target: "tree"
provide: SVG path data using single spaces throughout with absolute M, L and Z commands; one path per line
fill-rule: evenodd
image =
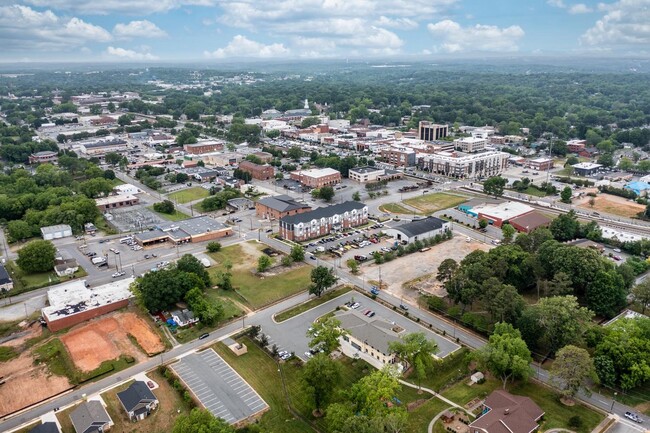
M 503 178 L 499 176 L 490 177 L 490 178 L 483 182 L 483 193 L 494 196 L 495 198 L 503 195 L 504 189 L 507 184 L 507 179 Z
M 340 347 L 339 337 L 344 336 L 347 332 L 340 327 L 341 323 L 339 320 L 334 317 L 329 317 L 314 323 L 308 330 L 306 335 L 310 338 L 309 347 L 322 352 L 328 355 L 336 350 Z
M 151 312 L 161 311 L 178 302 L 184 299 L 186 294 L 193 288 L 197 288 L 201 290 L 205 289 L 205 284 L 199 276 L 193 273 L 181 271 L 176 268 L 162 269 L 155 272 L 149 272 L 145 274 L 137 280 L 136 295 L 143 306 Z
M 304 153 L 300 147 L 296 146 L 292 146 L 287 152 L 287 157 L 288 157 L 295 161 L 298 161 L 303 157 Z
M 647 307 L 650 302 L 650 279 L 645 279 L 640 283 L 633 287 L 631 291 L 635 301 L 641 304 L 642 314 L 644 314 Z
M 276 129 L 271 129 L 273 130 L 266 131 L 265 133 L 267 137 L 272 139 L 277 138 L 281 135 L 281 131 L 280 131 Z
M 314 294 L 319 297 L 321 296 L 323 292 L 336 283 L 337 279 L 332 269 L 324 266 L 318 266 L 311 270 L 311 281 L 312 283 L 309 288 L 309 293 Z
M 28 223 L 22 220 L 12 220 L 7 225 L 7 232 L 10 242 L 20 241 L 32 237 L 34 234 L 34 230 L 32 226 Z
M 593 208 L 596 202 L 595 197 L 590 197 L 588 201 L 588 203 L 591 209 L 592 208 Z
M 114 166 L 118 164 L 121 161 L 122 157 L 119 153 L 115 152 L 108 152 L 104 157 L 105 162 L 110 165 Z
M 103 178 L 103 170 L 102 173 L 102 177 L 90 179 L 79 184 L 79 189 L 82 194 L 89 198 L 95 198 L 101 196 L 105 196 L 109 194 L 113 189 L 112 185 L 107 179 Z
M 193 408 L 188 415 L 183 414 L 178 417 L 175 422 L 171 433 L 235 433 L 235 429 L 221 418 L 217 418 L 206 409 Z
M 352 386 L 350 394 L 355 405 L 355 413 L 362 414 L 371 417 L 385 413 L 387 410 L 385 402 L 389 401 L 395 396 L 399 389 L 400 385 L 395 372 L 391 366 L 385 366 L 383 369 L 375 371 L 364 377 Z
M 205 267 L 196 257 L 190 254 L 185 254 L 176 262 L 176 267 L 179 271 L 191 273 L 199 277 L 204 283 L 206 287 L 211 287 L 211 281 L 210 276 Z
M 570 203 L 572 202 L 571 198 L 573 193 L 571 188 L 567 185 L 561 192 L 560 196 L 563 203 Z
M 589 354 L 586 350 L 572 345 L 567 345 L 558 351 L 554 362 L 551 368 L 550 373 L 551 380 L 559 387 L 564 398 L 572 400 L 578 391 L 582 389 L 590 396 L 590 392 L 586 385 L 588 381 L 596 379 L 594 363 Z
M 135 119 L 135 115 L 128 113 L 130 114 L 126 114 L 119 116 L 118 121 L 118 125 L 122 126 L 126 126 L 131 124 L 131 122 Z
M 212 241 L 208 243 L 206 247 L 206 250 L 211 253 L 215 253 L 220 251 L 222 246 L 221 245 L 220 243 L 215 241 Z
M 483 218 L 479 220 L 479 228 L 482 230 L 486 229 L 489 224 L 488 220 L 487 220 Z
M 294 245 L 292 247 L 289 255 L 291 259 L 295 262 L 300 262 L 304 260 L 305 254 L 304 248 L 300 245 Z
M 519 318 L 526 307 L 526 303 L 524 299 L 512 285 L 500 285 L 500 288 L 491 296 L 485 300 L 487 310 L 491 315 L 493 320 L 510 323 L 515 323 Z
M 316 411 L 320 412 L 323 407 L 328 403 L 329 399 L 339 382 L 340 376 L 340 366 L 327 355 L 323 353 L 318 353 L 305 364 L 302 370 L 302 382 L 303 386 L 312 396 Z
M 175 212 L 175 208 L 174 203 L 169 200 L 164 200 L 164 201 L 156 203 L 153 206 L 154 211 L 167 214 L 172 214 Z
M 346 261 L 347 268 L 348 267 L 349 268 L 351 273 L 355 275 L 359 272 L 359 263 L 353 258 L 351 258 Z
M 432 340 L 428 340 L 423 332 L 406 334 L 400 341 L 389 342 L 389 351 L 394 352 L 401 359 L 407 362 L 410 368 L 413 368 L 413 372 L 417 380 L 419 388 L 422 380 L 426 379 L 427 371 L 431 371 L 435 363 L 433 356 L 438 350 L 437 344 Z
M 318 197 L 323 200 L 327 202 L 331 201 L 335 194 L 334 188 L 330 186 L 324 186 L 319 189 L 319 192 Z
M 580 224 L 574 211 L 572 210 L 565 214 L 561 214 L 552 221 L 550 226 L 550 230 L 556 240 L 562 242 L 574 239 L 579 231 Z
M 512 225 L 508 224 L 504 224 L 502 227 L 503 244 L 506 245 L 510 244 L 513 240 L 515 233 L 516 235 L 516 230 Z
M 223 306 L 218 302 L 209 300 L 199 288 L 195 287 L 187 292 L 185 295 L 185 299 L 190 309 L 203 324 L 207 326 L 211 326 L 218 322 L 223 316 Z
M 613 318 L 626 304 L 626 292 L 622 276 L 614 270 L 611 271 L 599 270 L 596 274 L 593 281 L 587 286 L 586 297 L 587 306 L 595 313 L 606 318 Z
M 272 264 L 273 263 L 270 257 L 265 254 L 263 254 L 258 258 L 257 271 L 258 272 L 263 272 L 267 270 Z
M 108 111 L 112 113 L 114 113 L 116 111 L 116 107 L 114 103 L 113 102 L 109 102 L 107 106 Z
M 361 197 L 359 192 L 357 191 L 355 191 L 352 196 L 352 200 L 357 201 L 361 201 Z
M 575 296 L 556 296 L 554 297 L 542 298 L 537 304 L 528 308 L 536 310 L 537 314 L 538 326 L 544 331 L 543 335 L 548 342 L 549 349 L 553 352 L 566 345 L 580 341 L 582 333 L 591 320 L 593 315 L 591 311 L 584 307 L 580 307 Z
M 443 285 L 450 280 L 455 273 L 459 268 L 458 264 L 455 260 L 451 258 L 447 258 L 442 261 L 439 266 L 436 278 L 440 281 Z
M 516 329 L 511 325 L 506 323 L 496 323 L 494 332 L 490 337 L 488 343 L 476 353 L 481 364 L 491 372 L 502 380 L 504 390 L 508 380 L 520 378 L 525 380 L 530 376 L 531 372 L 530 364 L 532 360 L 530 352 L 526 344 L 521 337 L 520 331 Z
M 18 251 L 18 258 L 15 263 L 25 272 L 30 274 L 33 273 L 47 272 L 53 270 L 56 252 L 56 248 L 52 242 L 44 240 L 35 240 L 30 242 Z
M 223 263 L 224 270 L 220 272 L 220 276 L 219 287 L 224 290 L 233 290 L 232 281 L 232 272 L 231 274 L 232 264 L 228 260 Z

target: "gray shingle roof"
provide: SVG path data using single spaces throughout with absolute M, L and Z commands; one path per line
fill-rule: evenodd
M 76 433 L 85 433 L 95 431 L 100 427 L 111 421 L 110 417 L 100 402 L 95 400 L 82 403 L 77 409 L 70 413 L 70 418 L 75 429 Z
M 12 282 L 12 280 L 9 275 L 7 271 L 4 266 L 0 264 L 0 284 L 7 284 L 11 282 Z
M 401 341 L 398 336 L 391 328 L 390 324 L 380 319 L 368 318 L 353 310 L 336 315 L 336 317 L 341 323 L 340 327 L 344 329 L 357 339 L 364 342 L 378 350 L 382 353 L 386 355 L 390 354 L 389 342 Z
M 281 222 L 288 224 L 306 223 L 315 219 L 328 218 L 338 214 L 342 214 L 354 210 L 362 210 L 366 205 L 362 203 L 354 201 L 347 201 L 342 203 L 315 209 L 309 212 L 288 216 L 281 218 Z
M 427 218 L 419 220 L 414 221 L 396 226 L 394 229 L 403 233 L 410 238 L 416 236 L 421 235 L 428 232 L 442 228 L 445 221 L 435 217 L 427 217 Z
M 52 422 L 45 422 L 30 430 L 29 433 L 60 433 L 60 431 L 57 426 L 56 423 Z
M 125 409 L 128 412 L 134 411 L 141 404 L 146 404 L 157 399 L 144 381 L 136 381 L 125 390 L 116 394 Z

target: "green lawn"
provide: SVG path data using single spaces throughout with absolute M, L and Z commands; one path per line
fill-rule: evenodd
M 469 360 L 467 356 L 469 352 L 467 348 L 463 348 L 449 355 L 435 367 L 435 372 L 424 380 L 423 380 L 421 385 L 438 392 L 449 384 L 454 382 L 465 376 L 469 373 L 468 368 Z M 407 380 L 411 381 L 408 377 Z
M 501 388 L 502 384 L 499 380 L 493 379 L 489 379 L 481 384 L 474 384 L 471 386 L 468 385 L 468 378 L 466 375 L 463 380 L 443 392 L 442 395 L 460 405 L 463 406 L 471 400 L 477 397 L 482 399 L 488 396 L 495 389 Z
M 541 197 L 545 197 L 547 196 L 546 192 L 529 186 L 524 192 L 523 190 L 524 193 L 532 196 Z
M 306 302 L 287 310 L 281 312 L 275 315 L 274 319 L 278 322 L 282 322 L 318 306 L 350 291 L 353 288 L 349 286 L 343 286 L 343 287 L 327 292 L 319 298 L 314 298 Z
M 412 215 L 414 214 L 418 215 L 422 213 L 420 213 L 405 207 L 403 205 L 396 203 L 388 203 L 380 206 L 379 209 L 380 211 L 388 213 L 404 214 L 408 214 Z
M 13 347 L 7 346 L 0 346 L 0 363 L 8 361 L 18 356 L 20 354 Z
M 468 198 L 446 193 L 432 193 L 404 200 L 403 203 L 411 206 L 426 214 L 430 214 L 439 210 L 454 207 L 466 201 Z
M 81 278 L 88 275 L 86 271 L 80 266 L 78 271 L 74 274 L 72 278 L 68 277 L 58 277 L 54 271 L 41 273 L 28 274 L 23 271 L 13 262 L 8 262 L 5 266 L 7 270 L 10 274 L 14 282 L 14 289 L 11 290 L 10 295 L 12 296 L 40 288 L 61 283 L 66 282 L 72 279 Z M 5 293 L 3 297 L 8 296 Z
M 409 413 L 406 427 L 404 431 L 408 433 L 419 433 L 426 432 L 428 424 L 437 414 L 449 407 L 446 403 L 437 398 L 432 398 L 415 410 Z
M 208 254 L 219 264 L 209 269 L 214 281 L 219 281 L 219 274 L 225 270 L 223 263 L 227 261 L 234 265 L 231 271 L 233 285 L 236 291 L 252 309 L 258 309 L 273 302 L 307 289 L 310 282 L 311 267 L 306 265 L 291 269 L 272 276 L 260 277 L 253 272 L 257 265 L 257 259 L 262 253 L 255 255 L 246 252 L 241 244 L 227 247 L 216 253 Z M 264 249 L 263 245 L 252 241 L 257 249 Z
M 182 204 L 204 198 L 209 196 L 209 191 L 201 187 L 193 187 L 168 194 L 167 196 L 169 200 Z
M 156 212 L 153 208 L 153 206 L 148 206 L 147 208 L 155 214 L 159 216 L 164 219 L 171 221 L 179 221 L 187 219 L 191 218 L 190 217 L 190 216 L 175 209 L 174 213 L 173 214 L 169 214 L 158 212 Z

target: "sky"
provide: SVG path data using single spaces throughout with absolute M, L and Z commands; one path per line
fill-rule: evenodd
M 650 57 L 650 0 L 613 0 L 600 2 L 581 0 L 200 0 L 0 0 L 0 62 L 144 62 L 148 63 L 189 61 L 220 62 L 244 59 L 280 60 L 291 59 L 411 59 L 416 60 L 482 57 L 547 56 L 621 56 Z

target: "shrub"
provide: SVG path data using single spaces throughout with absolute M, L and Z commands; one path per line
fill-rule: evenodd
M 571 417 L 570 417 L 567 423 L 569 427 L 576 428 L 576 429 L 582 427 L 583 423 L 582 419 L 579 415 L 575 415 Z

